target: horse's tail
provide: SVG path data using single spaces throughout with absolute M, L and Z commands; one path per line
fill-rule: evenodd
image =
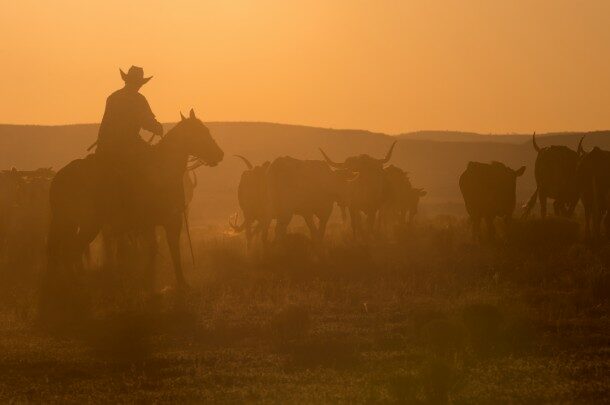
M 57 272 L 59 266 L 60 256 L 61 235 L 59 222 L 56 216 L 54 214 L 51 219 L 47 240 L 47 273 L 53 273 Z
M 64 218 L 52 214 L 47 241 L 47 267 L 41 280 L 39 295 L 38 320 L 43 327 L 58 327 L 74 320 L 76 316 L 81 316 L 86 308 L 85 302 L 81 298 L 80 293 L 73 284 L 70 276 L 71 272 L 71 253 L 77 239 L 77 226 Z
M 38 313 L 38 321 L 45 326 L 50 326 L 53 321 L 54 311 L 53 312 L 54 304 L 57 298 L 57 279 L 59 274 L 60 262 L 60 248 L 61 244 L 60 227 L 56 217 L 52 214 L 47 239 L 47 262 L 46 271 L 43 273 L 39 292 Z

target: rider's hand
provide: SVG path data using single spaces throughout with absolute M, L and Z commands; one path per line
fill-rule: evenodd
M 163 137 L 164 133 L 164 131 L 163 127 L 161 123 L 157 123 L 157 125 L 153 133 L 154 134 L 160 137 Z

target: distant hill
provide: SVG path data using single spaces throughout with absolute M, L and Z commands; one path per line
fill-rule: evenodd
M 487 142 L 512 143 L 521 143 L 526 141 L 531 135 L 515 134 L 500 135 L 472 133 L 473 132 L 445 131 L 428 131 L 419 131 L 400 134 L 396 136 L 401 139 L 416 140 L 426 140 L 444 142 Z
M 531 141 L 532 134 L 482 134 L 469 132 L 449 131 L 431 131 L 419 131 L 400 134 L 395 137 L 400 139 L 411 140 L 425 140 L 441 142 L 490 142 L 519 144 Z M 597 142 L 604 142 L 603 137 L 610 135 L 610 131 L 597 131 L 588 133 L 580 132 L 567 132 L 555 133 L 537 134 L 537 138 L 541 138 L 540 146 L 551 143 L 569 143 L 574 137 L 579 138 L 583 135 L 587 134 L 588 142 L 592 139 Z M 574 145 L 568 145 L 572 147 L 577 147 Z
M 391 163 L 409 171 L 414 186 L 426 188 L 429 193 L 422 202 L 431 212 L 435 211 L 430 207 L 452 204 L 461 207 L 461 198 L 457 184 L 459 176 L 469 160 L 486 161 L 499 160 L 515 168 L 525 164 L 528 168 L 524 176 L 518 183 L 518 198 L 523 202 L 534 189 L 533 168 L 535 153 L 531 143 L 531 135 L 486 135 L 469 133 L 424 131 L 396 136 L 359 130 L 340 130 L 281 124 L 242 122 L 209 122 L 207 127 L 225 152 L 225 159 L 217 168 L 198 168 L 199 185 L 194 202 L 197 208 L 194 220 L 204 223 L 210 221 L 224 222 L 227 216 L 237 210 L 236 189 L 244 164 L 232 154 L 243 154 L 255 164 L 284 155 L 307 159 L 320 159 L 319 147 L 323 148 L 335 160 L 340 161 L 350 155 L 365 153 L 382 158 L 393 141 L 398 141 Z M 0 168 L 16 167 L 22 169 L 31 169 L 39 167 L 51 167 L 58 169 L 73 159 L 85 156 L 87 147 L 96 139 L 97 124 L 59 126 L 32 126 L 0 125 Z M 562 144 L 575 148 L 582 133 L 540 134 L 539 145 Z M 610 130 L 587 133 L 584 144 L 587 149 L 595 145 L 610 150 Z

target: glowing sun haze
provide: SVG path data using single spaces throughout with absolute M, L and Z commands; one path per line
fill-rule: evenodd
M 3 0 L 0 15 L 0 122 L 44 124 L 100 122 L 106 96 L 122 85 L 118 69 L 138 65 L 155 78 L 142 88 L 159 120 L 176 121 L 179 113 L 193 107 L 207 121 L 268 121 L 331 127 L 372 129 L 392 133 L 421 129 L 449 129 L 488 132 L 514 132 L 610 129 L 610 0 L 524 0 L 370 1 L 348 0 L 275 0 L 161 1 Z

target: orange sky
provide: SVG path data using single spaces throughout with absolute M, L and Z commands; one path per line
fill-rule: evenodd
M 610 0 L 523 0 L 371 1 L 349 0 L 184 0 L 162 1 L 3 0 L 0 15 L 0 122 L 50 124 L 100 121 L 106 96 L 122 84 L 117 68 L 140 65 L 155 78 L 142 89 L 161 121 L 176 121 L 180 109 L 187 111 L 192 105 L 206 121 L 268 121 L 342 128 L 361 128 L 395 133 L 421 129 L 449 129 L 488 132 L 515 132 L 610 129 Z

